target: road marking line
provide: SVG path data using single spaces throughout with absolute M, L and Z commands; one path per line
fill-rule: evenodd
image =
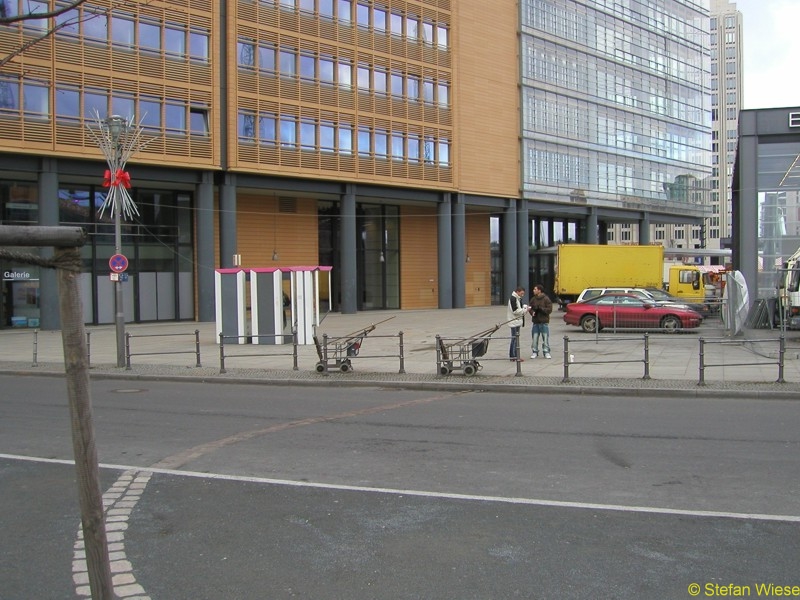
M 787 522 L 794 523 L 800 522 L 800 515 L 783 515 L 678 509 L 658 507 L 636 506 L 549 500 L 528 498 L 478 495 L 390 488 L 385 488 L 284 480 L 279 479 L 198 472 L 159 468 L 138 467 L 129 465 L 101 464 L 100 468 L 122 471 L 133 471 L 144 474 L 151 473 L 205 479 L 278 485 L 295 487 L 376 493 L 422 497 L 549 507 L 583 509 L 622 512 L 737 519 L 746 520 Z M 21 460 L 37 462 L 74 465 L 74 461 L 61 459 L 50 459 L 4 454 L 0 454 L 0 459 Z

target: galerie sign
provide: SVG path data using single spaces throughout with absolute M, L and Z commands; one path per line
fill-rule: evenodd
M 789 127 L 791 128 L 800 127 L 800 112 L 791 112 L 788 114 L 789 120 Z
M 11 269 L 13 270 L 7 270 L 3 272 L 3 281 L 16 281 L 35 280 L 31 273 L 27 271 L 21 270 Z

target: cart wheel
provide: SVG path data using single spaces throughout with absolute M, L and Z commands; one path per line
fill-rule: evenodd
M 325 364 L 321 363 L 317 363 L 316 366 L 316 372 L 321 373 L 325 372 L 326 369 Z
M 451 371 L 450 367 L 446 365 L 441 365 L 439 369 L 439 371 L 442 376 L 446 376 L 450 375 Z
M 467 364 L 463 366 L 463 371 L 466 376 L 471 376 L 475 374 L 476 372 L 476 367 L 472 364 Z
M 349 361 L 347 362 L 343 362 L 340 366 L 340 370 L 344 373 L 346 373 L 353 370 L 351 363 Z

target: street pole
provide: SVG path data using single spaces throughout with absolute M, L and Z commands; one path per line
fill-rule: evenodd
M 125 324 L 123 298 L 122 276 L 118 272 L 115 284 L 115 323 L 116 335 L 117 367 L 121 368 L 126 365 L 125 348 Z M 121 156 L 120 136 L 127 127 L 127 121 L 120 116 L 112 115 L 106 121 L 112 144 L 114 161 L 110 172 L 115 173 L 120 168 Z M 118 197 L 112 206 L 114 213 L 115 241 L 115 255 L 122 255 L 121 226 L 121 218 L 122 204 Z M 118 187 L 112 187 L 109 193 L 114 194 L 119 192 Z

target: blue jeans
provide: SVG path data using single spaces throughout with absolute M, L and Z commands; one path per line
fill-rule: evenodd
M 542 353 L 550 354 L 549 335 L 549 323 L 534 323 L 532 326 L 532 342 L 531 347 L 532 353 L 538 353 L 539 342 L 541 338 Z
M 517 347 L 517 339 L 520 331 L 520 327 L 511 327 L 511 338 L 509 350 L 509 358 L 514 359 L 520 358 L 519 351 Z

